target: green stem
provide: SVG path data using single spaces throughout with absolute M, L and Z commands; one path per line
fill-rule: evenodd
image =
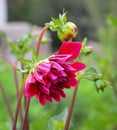
M 14 119 L 13 115 L 10 104 L 9 100 L 5 92 L 3 85 L 0 83 L 0 88 L 3 96 L 8 109 L 9 114 L 12 120 L 12 123 Z

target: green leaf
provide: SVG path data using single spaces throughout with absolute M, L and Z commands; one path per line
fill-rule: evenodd
M 66 14 L 68 13 L 62 13 L 64 14 L 59 14 L 59 19 L 61 23 L 61 24 L 65 24 L 67 22 L 67 18 Z
M 53 109 L 51 110 L 43 116 L 38 120 L 31 122 L 30 125 L 33 130 L 48 130 L 49 129 L 47 125 L 47 122 L 52 115 L 53 113 Z
M 97 69 L 93 67 L 89 67 L 91 68 L 87 68 L 85 72 L 88 73 L 88 72 L 93 73 L 98 73 Z
M 31 32 L 28 33 L 28 34 L 18 40 L 17 45 L 18 43 L 18 47 L 22 49 L 24 47 L 28 44 L 29 44 L 33 41 L 32 40 Z
M 95 82 L 98 89 L 99 89 L 102 84 L 102 80 L 98 80 Z
M 105 88 L 107 87 L 111 87 L 112 89 L 111 83 L 107 81 L 102 79 L 103 80 L 99 80 L 95 81 L 95 84 L 94 82 L 97 92 L 99 92 L 99 90 L 104 91 Z
M 87 37 L 85 37 L 82 42 L 83 47 L 86 46 L 87 41 Z
M 15 51 L 18 50 L 17 46 L 13 43 L 15 42 L 9 41 L 8 43 L 11 49 Z
M 29 70 L 27 69 L 23 70 L 18 68 L 17 70 L 21 72 L 22 73 L 29 74 Z
M 51 19 L 54 24 L 54 25 L 58 25 L 60 21 L 58 20 L 60 19 L 58 19 L 51 17 Z
M 64 14 L 59 14 L 59 18 L 55 18 L 51 17 L 51 21 L 50 22 L 45 24 L 46 25 L 51 29 L 49 30 L 56 31 L 61 30 L 62 27 L 63 29 L 63 25 L 67 22 L 67 18 L 66 13 L 62 13 Z
M 105 85 L 108 87 L 112 88 L 112 83 L 106 80 L 104 80 Z
M 25 59 L 21 59 L 19 58 L 18 60 L 23 63 L 28 64 L 32 63 L 32 60 Z
M 97 71 L 98 70 L 93 67 L 90 68 L 86 69 L 84 76 L 85 77 L 86 75 L 87 79 L 88 79 L 92 81 L 96 81 L 102 78 L 102 75 Z M 87 76 L 88 76 L 88 77 L 87 78 Z
M 49 121 L 49 126 L 50 130 L 63 130 L 64 128 L 65 122 L 67 117 L 68 109 L 66 108 L 63 112 L 58 115 L 51 117 Z
M 0 34 L 5 42 L 9 45 L 11 44 L 15 44 L 14 43 L 12 40 L 8 39 L 7 35 L 3 32 L 0 32 Z

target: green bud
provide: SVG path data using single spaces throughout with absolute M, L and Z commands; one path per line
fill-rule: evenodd
M 75 38 L 78 32 L 78 28 L 77 27 L 74 23 L 70 22 L 68 22 L 62 26 L 57 32 L 57 34 L 58 38 L 62 41 L 68 41 L 72 39 L 73 38 Z
M 112 87 L 110 82 L 109 82 L 105 80 L 99 80 L 95 81 L 95 86 L 98 93 L 99 90 L 104 91 L 105 88 L 108 87 Z
M 90 55 L 88 54 L 92 53 L 92 46 L 86 46 L 82 49 L 84 50 L 82 50 L 85 55 Z

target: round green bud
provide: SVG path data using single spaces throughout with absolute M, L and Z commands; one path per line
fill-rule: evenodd
M 73 38 L 75 38 L 78 32 L 78 28 L 77 27 L 74 23 L 70 22 L 68 22 L 60 28 L 57 32 L 57 34 L 58 38 L 62 41 L 68 41 L 72 39 Z

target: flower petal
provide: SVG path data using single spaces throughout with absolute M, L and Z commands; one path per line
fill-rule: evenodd
M 58 54 L 60 55 L 57 54 L 55 55 L 54 55 L 50 57 L 49 58 L 50 61 L 58 62 L 58 63 L 62 64 L 69 59 L 72 55 L 70 54 Z
M 31 84 L 27 84 L 25 88 L 25 96 L 31 98 L 36 95 L 37 91 L 36 85 L 32 83 Z
M 65 92 L 61 89 L 59 89 L 60 95 L 63 97 L 61 98 L 66 98 L 66 96 Z
M 37 91 L 36 85 L 36 81 L 33 75 L 34 74 L 30 74 L 26 83 L 25 88 L 25 96 L 29 97 L 30 98 L 36 95 Z
M 37 87 L 38 91 L 39 91 L 48 95 L 49 95 L 49 88 L 48 87 L 43 85 L 44 84 L 40 84 L 38 81 L 37 83 Z
M 79 80 L 75 79 L 75 77 L 69 77 L 68 81 L 64 83 L 65 87 L 69 88 L 75 86 L 73 87 L 78 86 L 78 81 Z
M 51 65 L 48 63 L 43 62 L 41 63 L 37 66 L 38 70 L 44 73 L 48 73 L 50 71 Z
M 31 74 L 28 76 L 27 83 L 34 83 L 35 85 L 36 81 L 33 74 Z
M 57 78 L 57 76 L 55 74 L 50 71 L 47 76 L 48 78 L 49 80 L 50 78 L 50 81 L 58 79 Z
M 72 55 L 69 59 L 69 60 L 73 60 L 78 57 L 79 54 L 82 46 L 81 42 L 66 42 L 62 43 L 62 44 L 58 52 L 58 54 L 72 54 Z
M 50 102 L 54 102 L 53 101 L 51 96 L 47 96 L 47 100 Z
M 46 84 L 46 78 L 43 77 L 45 76 L 39 73 L 41 72 L 37 72 L 39 71 L 35 69 L 34 72 L 34 76 L 37 81 L 43 84 Z
M 61 101 L 60 96 L 60 94 L 58 93 L 53 93 L 52 96 L 56 102 L 60 102 Z
M 78 71 L 80 71 L 86 68 L 86 65 L 80 62 L 76 62 L 72 64 L 72 68 L 73 67 Z
M 74 73 L 78 71 L 72 66 L 72 63 L 66 63 L 61 66 L 64 67 L 64 69 L 68 72 Z
M 40 104 L 44 106 L 46 104 L 47 96 L 46 95 L 42 93 L 38 93 L 36 96 L 38 101 L 40 102 Z
M 65 69 L 61 66 L 61 65 L 56 62 L 52 61 L 50 61 L 51 65 L 51 70 L 54 69 L 56 69 L 56 71 L 61 71 Z

